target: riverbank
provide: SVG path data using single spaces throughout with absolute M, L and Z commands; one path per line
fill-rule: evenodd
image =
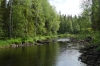
M 2 49 L 3 48 L 14 47 L 27 46 L 31 45 L 35 45 L 36 42 L 41 40 L 42 41 L 48 39 L 50 39 L 56 37 L 56 36 L 51 37 L 53 36 L 36 36 L 38 37 L 30 38 L 19 38 L 15 39 L 11 38 L 13 39 L 0 40 L 0 48 Z
M 93 40 L 91 41 L 90 42 L 87 46 L 86 44 L 85 47 L 81 49 L 80 50 L 81 54 L 82 53 L 80 57 L 79 58 L 81 61 L 82 62 L 87 64 L 87 66 L 100 66 L 100 42 L 99 38 L 100 40 L 99 36 L 100 38 L 100 33 L 95 33 L 94 36 Z
M 92 41 L 92 39 L 89 35 L 91 34 L 88 35 L 87 33 L 86 35 L 82 34 L 76 34 L 78 35 L 74 34 L 59 34 L 61 35 L 57 35 L 45 36 L 37 36 L 33 38 L 19 38 L 15 39 L 11 38 L 13 39 L 0 40 L 0 46 L 1 50 L 3 48 L 10 48 L 8 47 L 12 48 L 11 47 L 13 48 L 25 46 L 37 45 L 50 44 L 50 43 L 56 41 L 53 39 L 62 38 L 68 38 L 71 40 L 67 42 L 71 43 L 75 43 L 84 44 L 84 45 L 89 43 L 91 39 Z
M 100 47 L 96 45 L 90 45 L 92 46 L 88 46 L 86 47 L 81 49 L 80 51 L 82 54 L 79 58 L 81 61 L 82 62 L 87 64 L 87 66 L 100 66 Z
M 0 49 L 12 47 L 12 48 L 25 46 L 36 45 L 48 44 L 55 41 L 52 39 L 56 38 L 67 37 L 73 37 L 75 35 L 67 34 L 59 34 L 61 35 L 57 35 L 45 36 L 37 36 L 33 38 L 17 38 L 15 39 L 11 38 L 13 39 L 0 40 Z

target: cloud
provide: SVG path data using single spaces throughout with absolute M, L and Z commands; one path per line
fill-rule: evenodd
M 57 12 L 61 11 L 62 14 L 71 15 L 77 15 L 81 13 L 82 11 L 82 9 L 80 9 L 80 1 L 82 0 L 49 0 L 50 4 L 56 7 Z

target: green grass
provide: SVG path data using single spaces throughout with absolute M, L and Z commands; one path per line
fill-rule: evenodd
M 71 37 L 75 37 L 75 35 L 73 34 L 61 34 L 57 36 L 60 38 L 64 38 L 67 37 L 65 38 Z
M 0 46 L 4 46 L 9 45 L 8 41 L 6 40 L 0 40 Z
M 26 38 L 22 38 L 12 39 L 14 38 L 5 40 L 0 40 L 0 48 L 10 46 L 12 44 L 21 44 L 22 42 L 29 43 L 27 42 L 32 43 L 33 43 L 39 40 L 43 40 L 53 38 L 51 37 L 56 37 L 54 36 L 36 36 L 38 37 L 29 38 L 31 37 Z
M 59 38 L 57 37 L 61 38 L 65 37 L 63 38 L 67 37 L 66 38 L 70 37 L 68 38 L 73 37 L 78 39 L 82 39 L 88 36 L 92 36 L 89 34 L 76 34 L 78 35 L 72 34 L 58 34 L 60 35 L 55 34 L 57 35 L 44 36 L 38 36 L 31 38 L 30 37 L 26 38 L 22 38 L 12 39 L 4 40 L 0 40 L 0 47 L 6 46 L 10 46 L 12 44 L 21 44 L 22 42 L 29 43 L 27 42 L 32 43 L 33 43 L 39 40 L 44 40 L 54 38 Z
M 0 48 L 4 47 L 8 47 L 12 44 L 20 44 L 21 43 L 21 39 L 17 38 L 19 39 L 14 39 L 4 40 L 0 40 Z

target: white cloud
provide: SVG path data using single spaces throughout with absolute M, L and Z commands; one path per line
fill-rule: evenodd
M 49 0 L 50 4 L 56 7 L 57 12 L 61 11 L 62 14 L 71 15 L 77 15 L 81 13 L 82 11 L 82 9 L 80 9 L 80 1 L 82 0 Z

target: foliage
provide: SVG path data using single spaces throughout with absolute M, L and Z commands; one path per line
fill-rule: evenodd
M 97 31 L 93 33 L 93 37 L 94 37 L 93 41 L 91 43 L 95 44 L 96 45 L 100 45 L 100 39 L 99 41 L 100 37 L 100 32 L 98 31 Z
M 84 0 L 83 3 L 85 3 L 81 6 L 85 6 L 82 8 L 86 11 L 84 12 L 88 12 L 88 16 L 90 16 L 90 19 L 92 23 L 91 26 L 94 31 L 99 31 L 100 29 L 100 25 L 99 27 L 100 23 L 99 24 L 100 20 L 99 18 L 100 16 L 100 0 Z
M 84 11 L 81 16 L 76 16 L 76 14 L 73 18 L 72 16 L 60 15 L 60 19 L 61 23 L 60 21 L 60 27 L 58 33 L 65 34 L 63 33 L 77 34 L 82 33 L 80 32 L 84 32 L 87 30 L 85 29 L 91 28 L 91 23 L 88 16 L 84 14 L 86 13 Z
M 91 26 L 91 27 L 86 29 L 84 32 L 85 33 L 89 33 L 93 35 L 90 35 L 94 38 L 92 42 L 91 43 L 91 44 L 96 45 L 98 45 L 99 47 L 98 46 L 97 50 L 100 50 L 100 42 L 99 38 L 100 40 L 100 18 L 99 20 L 100 14 L 100 0 L 83 0 L 83 4 L 82 4 L 84 11 L 84 15 L 88 15 L 83 17 L 85 17 L 89 18 L 89 19 L 91 23 L 90 22 Z
M 18 0 L 10 0 L 8 1 L 10 2 L 6 3 L 7 0 L 2 0 L 2 1 L 0 0 L 0 8 L 1 6 L 0 11 L 0 37 L 7 37 L 11 39 L 12 38 L 19 38 L 30 37 L 34 37 L 40 35 L 45 35 L 56 34 L 59 28 L 59 23 L 60 23 L 59 19 L 59 15 L 56 12 L 54 7 L 49 4 L 48 0 L 39 0 L 41 1 L 35 0 L 26 0 L 22 1 Z

